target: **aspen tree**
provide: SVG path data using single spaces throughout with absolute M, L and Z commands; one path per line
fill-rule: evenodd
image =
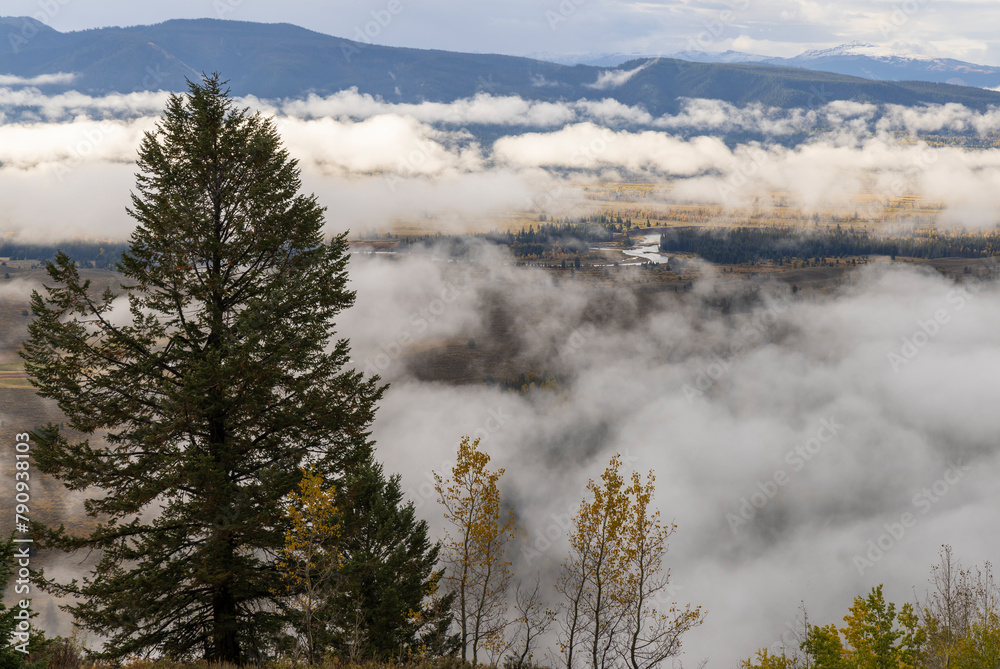
M 663 564 L 669 538 L 676 529 L 676 524 L 662 524 L 659 511 L 651 508 L 656 478 L 651 470 L 644 485 L 638 472 L 632 472 L 632 484 L 628 491 L 631 498 L 631 511 L 622 534 L 625 541 L 628 569 L 625 579 L 625 602 L 627 607 L 625 660 L 632 669 L 651 669 L 668 658 L 679 654 L 682 634 L 701 623 L 705 619 L 700 607 L 692 608 L 690 604 L 680 607 L 666 599 L 671 592 L 670 572 Z
M 569 535 L 570 553 L 563 563 L 563 573 L 555 587 L 565 597 L 562 648 L 565 654 L 567 669 L 573 669 L 577 648 L 587 654 L 588 661 L 594 669 L 607 666 L 613 662 L 616 637 L 622 628 L 625 616 L 625 595 L 623 587 L 628 566 L 621 533 L 631 508 L 625 483 L 619 471 L 621 464 L 620 455 L 616 454 L 602 475 L 599 483 L 591 479 L 586 486 L 589 495 L 573 518 L 573 528 Z
M 503 509 L 497 483 L 504 472 L 502 468 L 495 471 L 489 469 L 490 456 L 479 449 L 479 441 L 463 437 L 458 449 L 456 462 L 447 480 L 435 473 L 435 487 L 444 510 L 445 519 L 451 526 L 444 541 L 445 585 L 456 597 L 462 659 L 478 663 L 480 651 L 495 651 L 502 648 L 506 626 L 507 596 L 511 580 L 510 561 L 505 559 L 507 545 L 514 533 L 512 511 Z
M 296 492 L 291 493 L 286 512 L 289 522 L 278 568 L 284 575 L 292 595 L 292 608 L 295 613 L 295 622 L 305 640 L 306 654 L 313 665 L 322 657 L 321 644 L 329 618 L 329 605 L 337 585 L 337 575 L 340 563 L 340 552 L 338 546 L 341 530 L 341 524 L 333 490 L 324 486 L 323 477 L 315 470 L 305 470 Z
M 565 655 L 567 669 L 573 669 L 581 652 L 586 653 L 588 663 L 594 669 L 624 664 L 635 669 L 649 669 L 680 653 L 681 634 L 702 623 L 704 616 L 700 607 L 680 606 L 667 600 L 670 591 L 670 575 L 663 565 L 668 540 L 676 526 L 662 524 L 659 511 L 652 509 L 655 479 L 651 471 L 645 483 L 636 471 L 627 483 L 621 472 L 621 456 L 615 453 L 598 482 L 590 480 L 586 487 L 588 495 L 573 518 L 573 526 L 569 536 L 570 551 L 555 589 L 563 596 L 561 649 Z

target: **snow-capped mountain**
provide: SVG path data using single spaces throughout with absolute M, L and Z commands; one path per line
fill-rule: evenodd
M 881 59 L 926 60 L 933 60 L 928 56 L 910 54 L 902 54 L 890 47 L 858 41 L 837 46 L 832 48 L 808 50 L 799 55 L 787 60 L 792 61 L 802 61 L 844 57 L 863 57 Z
M 669 55 L 668 57 L 698 62 L 741 63 L 767 63 L 770 59 L 769 57 L 760 55 L 730 50 L 723 52 L 713 52 L 689 51 L 677 52 Z
M 852 42 L 830 48 L 809 50 L 790 58 L 771 57 L 735 51 L 715 52 L 687 51 L 665 54 L 584 54 L 555 58 L 546 54 L 534 54 L 535 58 L 568 64 L 582 64 L 613 67 L 630 60 L 659 56 L 706 63 L 751 63 L 800 68 L 857 76 L 875 80 L 898 81 L 924 81 L 985 88 L 1000 88 L 1000 67 L 983 65 L 947 58 L 936 58 L 918 54 L 900 52 L 890 47 L 863 42 Z
M 715 63 L 759 63 L 768 61 L 770 57 L 729 50 L 724 52 L 687 51 L 670 53 L 646 53 L 642 52 L 626 53 L 602 53 L 562 54 L 546 52 L 534 52 L 519 54 L 520 56 L 566 65 L 585 65 L 601 67 L 617 67 L 622 64 L 634 60 L 647 60 L 653 58 L 672 58 L 696 62 Z
M 948 58 L 934 58 L 919 54 L 901 53 L 884 46 L 858 42 L 854 42 L 829 49 L 811 50 L 789 59 L 767 59 L 768 64 L 791 66 L 889 81 L 916 80 L 989 88 L 1000 86 L 1000 68 L 966 62 Z
M 936 58 L 918 54 L 900 52 L 887 46 L 861 42 L 852 42 L 831 48 L 809 50 L 791 58 L 768 58 L 757 62 L 779 66 L 790 66 L 862 77 L 875 80 L 897 81 L 914 80 L 986 88 L 1000 87 L 1000 67 L 983 65 L 947 58 Z

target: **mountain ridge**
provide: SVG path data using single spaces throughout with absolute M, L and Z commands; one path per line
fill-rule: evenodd
M 884 46 L 858 41 L 829 48 L 807 50 L 793 57 L 772 57 L 730 50 L 723 52 L 686 51 L 659 55 L 697 62 L 722 63 L 748 63 L 801 68 L 885 81 L 922 81 L 993 89 L 1000 86 L 1000 67 L 973 63 L 952 58 L 927 56 L 922 54 L 902 53 Z M 578 54 L 573 57 L 564 57 L 558 62 L 569 63 L 576 61 L 612 66 L 640 57 L 658 57 L 651 54 Z
M 528 100 L 547 101 L 614 99 L 624 104 L 643 107 L 654 116 L 678 112 L 684 98 L 714 98 L 740 106 L 754 103 L 781 108 L 814 107 L 836 100 L 908 105 L 958 102 L 976 110 L 1000 105 L 1000 92 L 915 81 L 889 82 L 772 64 L 695 62 L 668 58 L 630 60 L 615 67 L 561 64 L 518 56 L 450 52 L 442 50 L 384 46 L 328 35 L 288 23 L 274 24 L 214 19 L 176 19 L 148 26 L 101 28 L 66 33 L 39 29 L 18 46 L 0 41 L 0 72 L 27 79 L 57 72 L 74 72 L 73 82 L 59 81 L 44 85 L 44 91 L 55 93 L 75 90 L 93 95 L 149 90 L 186 91 L 186 79 L 203 72 L 222 72 L 234 94 L 273 99 L 328 95 L 351 88 L 393 102 L 450 102 L 484 92 L 497 96 L 516 95 Z M 23 19 L 9 17 L 1 20 L 12 26 Z

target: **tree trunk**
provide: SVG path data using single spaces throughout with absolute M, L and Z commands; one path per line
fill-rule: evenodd
M 237 636 L 237 612 L 235 599 L 229 586 L 228 580 L 213 591 L 213 640 L 215 661 L 226 662 L 242 667 L 243 660 Z

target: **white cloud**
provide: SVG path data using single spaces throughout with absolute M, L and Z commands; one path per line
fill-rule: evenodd
M 507 211 L 529 210 L 568 215 L 590 206 L 577 187 L 597 178 L 634 178 L 668 181 L 671 187 L 658 202 L 710 202 L 740 207 L 779 190 L 808 210 L 856 211 L 862 194 L 876 212 L 890 199 L 909 192 L 943 204 L 942 221 L 973 226 L 993 226 L 1000 208 L 1000 151 L 936 147 L 897 138 L 896 133 L 971 130 L 983 133 L 1000 128 L 1000 109 L 978 112 L 956 104 L 908 108 L 837 101 L 815 109 L 782 110 L 756 105 L 739 107 L 715 100 L 684 100 L 680 113 L 653 118 L 645 110 L 608 99 L 547 103 L 483 94 L 449 104 L 397 105 L 349 90 L 332 96 L 301 101 L 237 100 L 275 116 L 277 127 L 292 156 L 299 160 L 311 186 L 338 210 L 332 225 L 337 229 L 370 229 L 419 218 L 448 229 L 461 229 L 484 216 L 492 224 Z M 113 176 L 92 186 L 120 204 L 134 181 L 134 162 L 141 137 L 157 123 L 151 111 L 165 102 L 164 94 L 136 94 L 98 98 L 74 93 L 46 97 L 36 89 L 0 88 L 0 104 L 35 106 L 39 119 L 0 124 L 0 188 L 11 192 L 61 192 L 62 179 L 81 183 L 100 169 Z M 6 228 L 40 239 L 72 229 L 75 203 L 39 196 L 44 203 L 33 212 L 15 203 L 5 214 Z M 752 142 L 729 146 L 713 134 L 738 130 L 777 137 L 825 126 L 828 131 L 794 147 Z M 486 147 L 462 129 L 469 123 L 542 127 L 542 131 L 507 135 Z M 130 226 L 117 204 L 104 219 L 94 219 L 98 229 L 120 237 Z
M 525 537 L 537 537 L 579 497 L 580 486 L 617 450 L 632 454 L 637 468 L 659 473 L 658 506 L 678 524 L 669 559 L 680 599 L 707 606 L 710 622 L 684 639 L 692 665 L 709 654 L 714 666 L 728 666 L 774 640 L 804 598 L 814 622 L 836 622 L 855 596 L 882 581 L 894 601 L 908 601 L 944 540 L 971 563 L 1000 549 L 996 534 L 981 531 L 995 518 L 994 482 L 1000 471 L 996 448 L 998 387 L 981 372 L 1000 365 L 995 342 L 1000 323 L 1000 290 L 993 283 L 971 288 L 961 310 L 950 298 L 957 285 L 933 275 L 899 268 L 866 270 L 852 285 L 817 299 L 788 302 L 781 286 L 763 286 L 764 300 L 722 316 L 704 307 L 699 296 L 731 290 L 707 278 L 686 297 L 669 293 L 651 302 L 615 285 L 558 282 L 541 273 L 508 271 L 501 258 L 485 256 L 474 272 L 419 257 L 388 263 L 357 257 L 350 269 L 359 307 L 344 314 L 339 331 L 352 340 L 360 367 L 405 335 L 426 348 L 492 336 L 487 325 L 499 316 L 524 364 L 557 372 L 569 379 L 559 400 L 527 399 L 490 387 L 420 382 L 399 356 L 383 371 L 393 382 L 373 427 L 379 455 L 421 504 L 420 514 L 440 528 L 433 501 L 419 496 L 427 473 L 451 456 L 460 435 L 480 430 L 492 411 L 508 417 L 484 444 L 506 469 L 504 496 L 518 509 Z M 893 110 L 873 129 L 874 107 L 851 103 L 787 112 L 692 99 L 678 115 L 649 120 L 640 109 L 608 101 L 547 104 L 483 95 L 451 105 L 398 106 L 348 92 L 300 104 L 272 103 L 284 143 L 303 168 L 303 186 L 328 207 L 328 230 L 382 228 L 402 220 L 449 231 L 492 226 L 491 217 L 537 206 L 587 206 L 569 186 L 613 170 L 672 185 L 668 198 L 741 204 L 779 188 L 806 206 L 851 206 L 858 192 L 915 192 L 944 203 L 946 221 L 990 225 L 1000 207 L 1000 152 L 897 142 L 891 131 L 998 127 L 997 112 L 977 113 L 955 105 Z M 123 210 L 134 183 L 134 156 L 141 134 L 153 126 L 156 96 L 47 96 L 3 89 L 8 100 L 26 100 L 60 121 L 0 125 L 0 229 L 26 240 L 126 237 L 133 224 Z M 914 492 L 940 478 L 949 459 L 962 456 L 974 469 L 873 569 L 858 575 L 851 558 L 911 504 Z M 731 533 L 726 518 L 831 416 L 844 428 L 739 534 Z M 717 137 L 665 133 L 747 127 L 781 135 L 824 119 L 833 131 L 800 146 L 728 145 Z M 485 148 L 452 126 L 475 121 L 515 124 L 523 116 L 551 131 L 508 136 Z M 754 333 L 729 369 L 691 402 L 686 391 L 748 325 Z M 897 373 L 887 358 L 942 308 L 950 321 Z M 420 331 L 413 318 L 460 278 L 466 288 Z M 539 564 L 551 577 L 562 554 L 558 536 Z M 572 355 L 558 354 L 585 322 L 593 326 Z M 625 131 L 604 126 L 627 121 L 659 127 Z M 130 120 L 104 121 L 102 113 L 131 109 Z M 517 570 L 530 574 L 519 551 Z
M 494 145 L 494 154 L 497 159 L 519 166 L 568 167 L 592 170 L 602 167 L 619 167 L 636 172 L 647 171 L 665 175 L 691 176 L 717 166 L 721 163 L 734 164 L 732 154 L 721 139 L 710 137 L 697 137 L 691 140 L 685 140 L 656 131 L 634 133 L 623 131 L 615 132 L 588 122 L 574 125 L 550 133 L 530 133 L 498 139 Z
M 0 124 L 0 162 L 7 168 L 25 169 L 41 164 L 57 164 L 67 169 L 86 164 L 134 161 L 137 148 L 144 132 L 153 129 L 155 122 L 151 117 L 128 121 L 115 121 L 82 119 L 69 123 L 46 123 Z
M 639 72 L 645 69 L 657 61 L 657 59 L 651 59 L 639 66 L 630 70 L 607 70 L 600 73 L 596 81 L 584 86 L 597 90 L 605 90 L 618 87 L 627 82 Z
M 450 135 L 435 130 L 411 117 L 384 114 L 358 122 L 329 119 L 303 120 L 283 117 L 277 121 L 277 127 L 290 152 L 320 169 L 334 174 L 365 173 L 376 171 L 389 171 L 404 175 L 425 174 L 445 174 L 456 170 L 464 172 L 477 171 L 481 168 L 481 156 L 475 144 L 468 148 L 445 146 Z
M 74 91 L 49 96 L 36 88 L 16 88 L 2 87 L 0 91 L 0 108 L 27 108 L 34 111 L 40 120 L 63 121 L 72 119 L 82 116 L 90 118 L 108 118 L 120 116 L 139 116 L 147 114 L 157 114 L 165 107 L 169 92 L 135 92 L 127 94 L 115 94 L 97 97 Z
M 51 74 L 44 74 L 31 77 L 23 77 L 7 74 L 0 74 L 0 86 L 36 86 L 70 84 L 75 80 L 76 76 L 74 73 L 55 73 Z
M 554 521 L 580 499 L 582 484 L 599 473 L 613 452 L 623 453 L 637 470 L 657 472 L 657 507 L 678 525 L 667 557 L 679 601 L 705 605 L 709 621 L 685 637 L 684 665 L 730 666 L 779 638 L 804 599 L 813 623 L 838 622 L 854 597 L 883 582 L 890 601 L 909 602 L 925 580 L 941 543 L 950 542 L 965 563 L 982 562 L 1000 549 L 997 535 L 981 531 L 994 516 L 993 482 L 1000 473 L 1000 458 L 994 442 L 1000 419 L 990 408 L 1000 401 L 999 391 L 977 372 L 1000 364 L 994 341 L 1000 322 L 1000 288 L 994 283 L 960 286 L 932 274 L 897 267 L 860 270 L 854 283 L 829 295 L 790 301 L 786 286 L 756 285 L 765 298 L 727 316 L 703 307 L 701 300 L 664 294 L 659 302 L 639 304 L 629 288 L 553 281 L 548 276 L 487 263 L 489 276 L 416 257 L 392 263 L 361 259 L 352 266 L 362 310 L 345 314 L 341 331 L 355 343 L 357 366 L 375 365 L 379 353 L 393 352 L 378 371 L 392 381 L 373 429 L 379 457 L 403 475 L 403 487 L 438 534 L 444 528 L 433 495 L 420 492 L 432 470 L 442 471 L 462 435 L 479 434 L 496 465 L 508 470 L 501 482 L 505 499 L 517 510 L 520 536 L 513 556 L 518 577 L 553 582 L 565 549 L 565 536 Z M 497 345 L 487 325 L 500 314 L 509 325 L 512 350 L 521 351 L 519 365 L 565 374 L 564 388 L 551 402 L 544 392 L 524 398 L 494 387 L 420 382 L 408 368 L 408 353 L 395 346 L 404 332 L 409 350 L 434 351 L 474 336 L 481 346 Z M 853 559 L 908 510 L 920 519 L 878 562 L 859 573 Z M 735 534 L 727 518 L 780 469 L 790 477 Z M 926 510 L 913 506 L 913 496 L 932 484 L 957 460 L 970 467 L 948 493 Z M 942 309 L 948 321 L 896 372 L 888 358 Z M 410 318 L 428 310 L 443 286 L 463 286 L 429 326 L 417 330 Z M 708 281 L 691 293 L 738 298 L 742 287 Z M 806 458 L 796 457 L 827 421 L 837 432 Z M 571 354 L 562 354 L 570 337 L 589 321 Z M 500 427 L 483 428 L 491 415 L 504 419 Z M 721 356 L 729 365 L 720 373 L 712 367 Z

